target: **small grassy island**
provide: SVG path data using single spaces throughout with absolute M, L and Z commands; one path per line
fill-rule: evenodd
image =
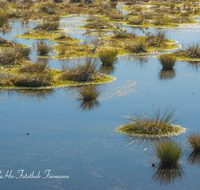
M 60 34 L 58 33 L 47 32 L 43 31 L 38 32 L 34 31 L 36 32 L 27 32 L 23 34 L 14 35 L 15 37 L 28 38 L 43 39 L 52 38 L 60 36 Z
M 172 56 L 178 60 L 193 61 L 200 61 L 200 47 L 198 43 L 197 44 L 193 44 L 191 47 L 190 45 L 186 48 L 188 49 L 183 49 L 176 51 L 172 53 L 169 53 L 158 55 L 161 56 L 165 55 Z
M 166 108 L 162 115 L 159 107 L 158 109 L 153 109 L 153 116 L 148 116 L 145 112 L 143 113 L 134 113 L 130 116 L 125 117 L 131 122 L 127 124 L 125 124 L 121 126 L 114 130 L 117 132 L 133 136 L 146 137 L 155 137 L 157 138 L 165 136 L 171 136 L 180 134 L 185 132 L 185 128 L 179 127 L 181 126 L 175 125 L 170 123 L 171 120 L 175 110 L 170 108 Z
M 74 65 L 70 67 L 63 65 L 62 70 L 53 69 L 49 68 L 47 62 L 42 61 L 38 61 L 35 63 L 29 61 L 30 48 L 21 48 L 19 49 L 14 49 L 14 51 L 10 51 L 8 50 L 3 52 L 0 57 L 0 65 L 1 63 L 0 72 L 0 88 L 9 89 L 17 89 L 15 88 L 24 89 L 40 89 L 60 87 L 67 86 L 72 86 L 92 84 L 96 84 L 110 82 L 114 81 L 117 78 L 102 74 L 98 72 L 97 65 L 89 59 L 84 63 Z

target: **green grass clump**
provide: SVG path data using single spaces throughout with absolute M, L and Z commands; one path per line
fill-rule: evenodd
M 51 49 L 51 47 L 50 47 L 42 41 L 41 42 L 36 44 L 37 48 L 37 51 L 38 55 L 43 56 L 48 55 Z
M 167 42 L 166 36 L 164 32 L 162 33 L 163 32 L 158 32 L 156 35 L 152 34 L 148 35 L 148 36 L 145 41 L 147 42 L 149 46 L 162 47 L 166 46 L 166 40 Z
M 47 62 L 42 61 L 38 61 L 35 63 L 33 63 L 25 65 L 23 68 L 22 68 L 18 70 L 22 73 L 26 72 L 31 73 L 45 73 L 49 71 L 50 70 L 47 66 Z
M 15 86 L 24 87 L 36 87 L 47 86 L 51 85 L 52 81 L 52 75 L 50 74 L 40 75 L 42 74 L 35 74 L 32 76 L 24 76 L 26 75 L 19 76 L 15 78 L 14 83 Z
M 90 81 L 97 77 L 98 75 L 97 65 L 96 63 L 91 60 L 93 59 L 87 59 L 85 63 L 78 63 L 72 67 L 66 66 L 63 65 L 63 70 L 64 72 L 61 78 L 64 80 L 77 81 L 81 82 L 86 81 Z
M 100 91 L 96 88 L 94 87 L 96 86 L 93 85 L 89 86 L 81 87 L 78 91 L 80 97 L 79 99 L 87 102 L 88 101 L 92 101 L 97 100 L 98 96 L 100 95 Z
M 43 21 L 43 22 L 34 28 L 34 30 L 39 31 L 53 31 L 58 30 L 59 26 L 59 21 L 44 20 Z
M 172 56 L 167 54 L 163 54 L 165 55 L 162 55 L 158 58 L 159 62 L 162 66 L 162 70 L 166 71 L 171 70 L 173 70 L 174 67 L 176 62 L 176 58 L 175 58 Z
M 187 139 L 189 143 L 194 150 L 196 152 L 200 152 L 200 134 L 198 133 L 195 134 L 194 132 L 193 134 L 189 134 L 187 137 Z
M 125 49 L 131 52 L 136 53 L 143 53 L 147 52 L 147 44 L 145 42 L 141 41 L 140 42 L 134 43 L 129 43 L 125 44 Z
M 23 59 L 27 59 L 30 53 L 30 48 L 18 48 L 11 51 L 9 50 L 4 50 L 3 53 L 0 54 L 0 64 L 3 65 L 13 65 L 20 64 L 20 63 Z
M 153 157 L 160 162 L 163 166 L 168 167 L 176 166 L 179 162 L 180 159 L 183 155 L 183 147 L 181 143 L 179 143 L 172 139 L 163 139 L 157 142 L 153 145 Z
M 154 107 L 151 115 L 147 115 L 145 111 L 141 113 L 133 112 L 130 116 L 126 116 L 126 119 L 130 121 L 130 123 L 124 125 L 119 128 L 116 129 L 116 131 L 127 134 L 131 135 L 148 136 L 146 137 L 155 136 L 167 136 L 174 135 L 174 133 L 179 133 L 184 131 L 184 129 L 176 125 L 170 123 L 175 123 L 176 121 L 174 117 L 175 108 L 169 107 L 167 107 L 162 113 L 160 107 L 156 108 Z
M 117 55 L 118 53 L 118 51 L 116 50 L 103 50 L 99 52 L 99 58 L 101 61 L 103 66 L 109 66 L 107 67 L 113 66 L 114 63 Z

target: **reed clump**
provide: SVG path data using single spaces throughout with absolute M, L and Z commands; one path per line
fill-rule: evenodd
M 107 67 L 113 66 L 114 63 L 116 59 L 116 57 L 118 53 L 118 51 L 116 50 L 103 50 L 99 52 L 99 58 L 101 61 L 103 66 L 109 66 Z
M 192 148 L 193 148 L 195 152 L 200 152 L 200 134 L 198 133 L 192 133 L 194 134 L 189 134 L 187 137 L 187 139 L 191 147 Z
M 37 51 L 38 55 L 43 56 L 48 55 L 51 50 L 51 47 L 43 42 L 44 41 L 39 42 L 38 44 L 38 41 L 36 45 L 37 47 Z
M 93 85 L 88 86 L 82 87 L 78 90 L 79 95 L 79 99 L 84 101 L 87 102 L 89 101 L 93 101 L 97 100 L 98 96 L 100 95 L 100 91 Z
M 178 142 L 173 139 L 163 139 L 157 142 L 153 145 L 153 157 L 160 162 L 161 165 L 162 163 L 162 166 L 169 168 L 176 166 L 179 162 L 180 159 L 183 155 L 183 145 L 179 142 Z
M 30 76 L 22 75 L 15 78 L 14 82 L 13 82 L 15 86 L 24 87 L 36 87 L 47 86 L 51 85 L 53 78 L 54 77 L 50 74 L 37 74 L 37 73 L 32 76 Z
M 97 64 L 91 59 L 87 59 L 85 63 L 78 63 L 72 66 L 67 66 L 63 65 L 62 68 L 63 72 L 64 72 L 61 77 L 62 80 L 66 80 L 75 81 L 83 82 L 90 81 L 94 79 L 99 75 L 98 72 L 97 68 Z
M 166 71 L 173 70 L 175 66 L 176 62 L 176 58 L 175 57 L 171 55 L 163 54 L 164 55 L 160 55 L 158 59 L 160 64 L 162 65 L 162 70 Z

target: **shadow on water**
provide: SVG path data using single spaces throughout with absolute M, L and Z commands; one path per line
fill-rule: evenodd
M 168 80 L 172 79 L 176 77 L 176 73 L 175 69 L 169 70 L 164 70 L 162 68 L 158 74 L 158 78 L 161 80 Z
M 188 164 L 192 165 L 196 165 L 200 166 L 200 152 L 193 151 L 188 157 L 187 160 Z
M 181 181 L 183 176 L 184 176 L 184 170 L 183 170 L 181 165 L 180 164 L 176 164 L 175 166 L 169 168 L 164 166 L 160 163 L 158 165 L 153 168 L 153 173 L 152 178 L 151 178 L 154 183 L 159 183 L 160 186 L 168 186 L 173 185 L 177 182 L 179 182 Z

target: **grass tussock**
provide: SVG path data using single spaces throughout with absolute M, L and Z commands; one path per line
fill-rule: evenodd
M 24 76 L 26 75 L 19 76 L 15 78 L 14 83 L 15 86 L 24 87 L 36 87 L 47 86 L 51 85 L 52 81 L 52 79 L 53 79 L 51 74 L 35 74 L 32 76 Z
M 149 46 L 160 47 L 165 47 L 166 45 L 166 36 L 164 32 L 162 33 L 163 32 L 158 32 L 156 35 L 152 34 L 148 35 L 145 41 L 147 42 Z
M 200 58 L 200 47 L 198 43 L 196 45 L 188 46 L 188 48 L 186 50 L 188 56 L 192 58 Z
M 78 90 L 79 95 L 79 99 L 84 101 L 87 102 L 89 101 L 93 101 L 97 100 L 98 96 L 100 95 L 100 91 L 93 85 L 88 86 L 82 87 Z
M 75 81 L 84 82 L 93 80 L 98 75 L 97 64 L 91 59 L 87 59 L 85 63 L 78 63 L 73 66 L 70 67 L 70 66 L 63 65 L 62 68 L 64 72 L 61 78 L 63 79 L 61 80 L 66 80 Z
M 114 63 L 116 59 L 116 57 L 118 53 L 118 51 L 116 50 L 103 50 L 99 52 L 99 58 L 101 61 L 103 66 L 109 66 L 107 67 L 113 66 Z
M 179 142 L 178 142 L 173 139 L 163 139 L 157 142 L 153 145 L 153 157 L 157 160 L 162 164 L 162 166 L 169 168 L 178 164 L 180 159 L 183 155 L 183 145 Z
M 116 30 L 113 32 L 114 34 L 113 38 L 118 38 L 116 39 L 121 38 L 123 39 L 124 37 L 126 39 L 127 38 L 131 39 L 129 38 L 135 38 L 136 36 L 136 34 L 134 33 L 127 33 L 127 30 L 119 29 L 120 30 Z
M 41 42 L 36 44 L 37 48 L 37 51 L 38 55 L 43 56 L 48 55 L 51 50 L 51 47 L 43 42 L 42 40 Z
M 159 62 L 162 66 L 162 70 L 166 71 L 173 70 L 175 66 L 176 61 L 176 57 L 175 59 L 174 57 L 170 55 L 164 55 L 166 54 L 162 55 L 158 58 Z
M 195 134 L 194 132 L 193 134 L 189 134 L 187 137 L 187 139 L 191 147 L 192 148 L 193 148 L 195 152 L 200 152 L 200 134 L 198 133 Z
M 35 63 L 33 63 L 25 65 L 23 68 L 22 68 L 18 70 L 22 73 L 26 72 L 31 73 L 46 73 L 50 70 L 49 69 L 47 65 L 47 62 L 43 61 L 38 61 Z
M 146 53 L 147 51 L 147 46 L 145 42 L 141 41 L 137 43 L 125 43 L 125 49 L 131 52 L 136 53 Z
M 4 50 L 0 55 L 0 64 L 3 65 L 13 65 L 20 64 L 20 60 L 21 61 L 24 59 L 28 59 L 28 57 L 30 53 L 30 48 L 17 48 L 19 49 L 15 49 L 11 51 L 9 50 Z
M 34 28 L 34 30 L 39 31 L 53 31 L 58 30 L 59 26 L 59 21 L 50 19 L 51 18 L 45 18 L 47 19 L 43 19 L 42 23 L 41 23 L 37 26 Z
M 165 135 L 172 135 L 170 134 L 181 132 L 181 128 L 180 127 L 173 124 L 171 124 L 177 122 L 174 118 L 175 108 L 169 107 L 162 111 L 160 107 L 156 108 L 157 107 L 153 107 L 152 112 L 151 114 L 148 114 L 144 111 L 140 113 L 135 112 L 130 115 L 131 116 L 126 116 L 126 118 L 130 123 L 124 125 L 117 130 L 118 131 L 122 133 L 133 135 L 160 135 L 158 136 Z

